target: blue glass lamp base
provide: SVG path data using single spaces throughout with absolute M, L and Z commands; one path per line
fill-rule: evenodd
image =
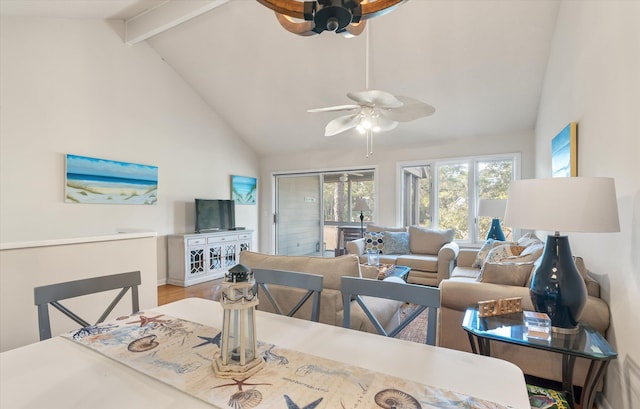
M 487 236 L 487 240 L 492 239 L 501 241 L 505 241 L 505 237 L 500 225 L 500 220 L 497 218 L 493 218 L 492 222 L 491 227 Z
M 558 332 L 571 333 L 577 330 L 578 322 L 584 309 L 587 299 L 586 285 L 574 262 L 567 236 L 555 236 L 549 235 L 547 240 L 540 263 L 533 274 L 530 289 L 530 295 L 536 311 L 546 313 L 551 320 L 552 330 Z

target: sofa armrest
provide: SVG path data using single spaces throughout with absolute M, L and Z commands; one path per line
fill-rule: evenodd
M 451 272 L 455 266 L 459 251 L 460 250 L 458 244 L 452 241 L 452 242 L 447 243 L 441 247 L 438 253 L 438 263 L 437 261 L 438 269 L 437 273 L 438 283 L 449 278 Z
M 358 256 L 363 255 L 365 250 L 365 242 L 364 238 L 360 238 L 352 241 L 348 241 L 346 244 L 347 253 L 350 254 L 354 254 Z
M 468 279 L 452 279 L 442 281 L 439 286 L 441 291 L 441 306 L 459 311 L 465 311 L 468 307 L 473 305 L 480 301 L 516 297 L 522 297 L 522 307 L 526 310 L 533 310 L 533 305 L 530 298 L 528 287 L 523 287 L 486 283 Z
M 464 249 L 460 249 L 458 256 L 457 265 L 461 267 L 466 267 L 471 268 L 473 264 L 478 253 L 478 249 L 472 249 L 466 248 Z

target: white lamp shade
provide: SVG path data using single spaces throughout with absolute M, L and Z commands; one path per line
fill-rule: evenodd
M 484 216 L 496 218 L 503 218 L 505 214 L 505 211 L 507 203 L 507 199 L 480 199 L 478 207 L 478 216 Z
M 362 211 L 362 212 L 366 211 L 370 211 L 370 209 L 368 205 L 367 200 L 363 198 L 357 198 L 355 202 L 353 210 L 358 212 Z
M 530 179 L 514 181 L 510 187 L 504 223 L 508 226 L 527 229 L 562 232 L 616 232 L 620 231 L 614 180 L 606 177 L 569 177 L 565 178 Z

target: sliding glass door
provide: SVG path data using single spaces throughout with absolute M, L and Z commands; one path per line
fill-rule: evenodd
M 364 223 L 371 221 L 374 210 L 374 169 L 360 169 L 356 170 L 316 172 L 303 174 L 275 175 L 276 197 L 274 221 L 275 231 L 276 255 L 310 255 L 332 257 L 344 253 L 345 240 L 351 240 L 361 236 L 361 222 L 360 217 L 362 213 Z M 363 208 L 366 210 L 353 210 Z

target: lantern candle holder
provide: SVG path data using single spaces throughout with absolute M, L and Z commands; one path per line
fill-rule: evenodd
M 222 378 L 232 378 L 253 375 L 265 366 L 264 360 L 258 355 L 255 318 L 255 309 L 259 302 L 255 290 L 255 283 L 252 272 L 243 265 L 239 264 L 229 270 L 222 285 L 220 302 L 223 309 L 223 324 L 219 351 L 215 354 L 212 365 L 215 375 Z

